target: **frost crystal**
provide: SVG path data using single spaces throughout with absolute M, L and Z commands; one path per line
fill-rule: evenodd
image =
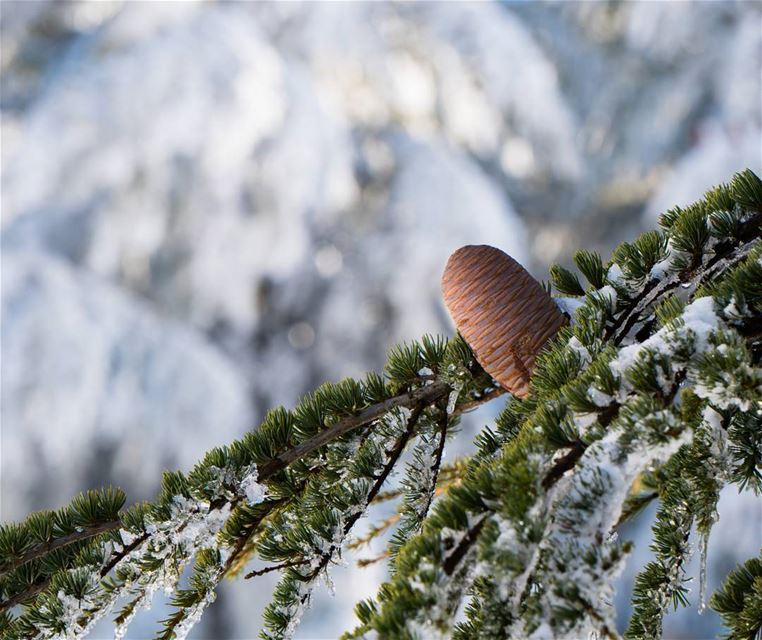
M 175 628 L 175 636 L 176 640 L 184 640 L 198 621 L 199 621 L 205 609 L 214 599 L 214 592 L 210 592 L 201 603 L 194 605 L 186 616 L 186 618 Z
M 251 506 L 263 502 L 267 496 L 267 486 L 257 482 L 258 476 L 258 471 L 256 466 L 252 466 L 252 470 L 244 477 L 240 484 L 240 490 L 245 497 L 247 502 Z
M 706 594 L 707 572 L 707 559 L 709 532 L 700 534 L 700 561 L 699 584 L 699 600 L 698 613 L 703 614 L 706 609 Z
M 455 410 L 456 404 L 461 391 L 464 385 L 463 382 L 459 382 L 455 384 L 454 383 L 452 391 L 449 394 L 447 406 L 446 410 L 447 414 L 452 414 Z

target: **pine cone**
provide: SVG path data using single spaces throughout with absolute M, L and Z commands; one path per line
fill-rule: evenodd
M 469 245 L 456 250 L 448 260 L 442 279 L 442 287 L 444 300 L 458 330 L 472 349 L 480 365 L 508 391 L 519 397 L 525 397 L 529 390 L 529 380 L 536 356 L 544 346 L 568 321 L 540 284 L 517 262 L 499 249 L 485 245 Z

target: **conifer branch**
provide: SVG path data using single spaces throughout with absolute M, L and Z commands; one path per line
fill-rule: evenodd
M 376 479 L 367 496 L 366 503 L 370 504 L 386 481 L 392 470 L 396 465 L 414 431 L 419 418 L 427 405 L 423 399 L 419 399 L 418 404 L 414 405 L 407 421 L 406 427 L 389 453 L 388 461 Z M 305 579 L 312 580 L 322 572 L 331 560 L 338 545 L 332 544 L 311 572 Z M 364 511 L 358 510 L 345 523 L 343 532 L 344 536 L 348 535 L 356 522 L 364 515 Z
M 118 529 L 121 525 L 121 521 L 117 519 L 90 526 L 82 527 L 78 530 L 72 533 L 53 539 L 46 543 L 37 546 L 31 549 L 16 559 L 6 563 L 0 571 L 0 577 L 7 575 L 25 564 L 42 557 L 54 551 L 75 543 L 83 541 L 99 535 L 105 533 Z M 0 603 L 0 609 L 4 608 Z
M 662 281 L 651 279 L 635 299 L 634 304 L 616 318 L 614 322 L 605 330 L 605 338 L 613 338 L 617 345 L 623 340 L 642 317 L 644 313 L 667 294 L 687 282 L 693 283 L 696 289 L 722 272 L 734 266 L 747 257 L 752 250 L 759 244 L 759 237 L 754 237 L 739 245 L 731 246 L 723 253 L 719 253 L 709 257 L 701 267 L 689 273 L 678 273 Z M 748 223 L 753 228 L 757 225 L 762 216 L 758 214 Z
M 466 533 L 456 546 L 446 557 L 442 566 L 445 574 L 452 575 L 455 571 L 472 546 L 476 543 L 480 533 L 487 519 L 486 515 L 480 518 Z
M 295 461 L 344 435 L 352 430 L 370 423 L 398 407 L 410 408 L 417 405 L 425 406 L 430 405 L 447 396 L 452 390 L 451 385 L 438 381 L 408 392 L 403 393 L 368 407 L 356 415 L 350 416 L 339 421 L 311 438 L 281 454 L 261 467 L 259 471 L 259 480 L 266 480 Z M 472 401 L 467 408 L 461 408 L 459 413 L 489 401 L 500 394 L 488 394 L 480 398 Z
M 387 559 L 392 555 L 388 549 L 371 558 L 361 558 L 357 560 L 357 567 L 364 568 Z
M 353 550 L 358 549 L 368 544 L 374 539 L 386 531 L 397 523 L 401 517 L 399 513 L 394 513 L 386 518 L 377 525 L 373 525 L 366 535 L 355 539 L 348 543 L 347 548 Z
M 479 436 L 481 449 L 462 487 L 451 492 L 431 517 L 430 526 L 400 550 L 393 579 L 381 589 L 378 602 L 360 603 L 357 612 L 362 624 L 351 638 L 373 630 L 382 637 L 404 636 L 412 626 L 420 633 L 442 634 L 451 624 L 445 604 L 449 587 L 433 574 L 430 567 L 447 568 L 446 576 L 467 575 L 457 570 L 479 536 L 473 522 L 485 523 L 480 530 L 488 533 L 479 557 L 480 574 L 473 586 L 475 599 L 460 637 L 524 637 L 543 624 L 543 634 L 587 634 L 591 623 L 598 634 L 615 637 L 608 607 L 610 585 L 628 547 L 607 540 L 624 516 L 622 505 L 635 476 L 651 460 L 657 468 L 690 441 L 700 417 L 708 414 L 735 442 L 732 451 L 738 463 L 729 479 L 756 487 L 757 437 L 753 426 L 740 421 L 729 428 L 722 417 L 713 419 L 712 410 L 761 407 L 762 372 L 755 368 L 760 352 L 754 343 L 732 337 L 753 333 L 762 307 L 762 255 L 759 223 L 762 206 L 762 182 L 749 170 L 707 194 L 706 200 L 662 216 L 666 235 L 654 231 L 618 248 L 609 267 L 587 253 L 578 264 L 595 289 L 585 294 L 571 328 L 562 332 L 535 369 L 528 403 L 510 403 L 496 431 Z M 723 476 L 716 473 L 691 485 L 692 502 L 700 507 L 705 526 Z M 726 463 L 722 457 L 713 463 L 713 443 L 720 434 L 695 446 L 708 461 L 692 465 L 699 470 Z M 654 534 L 667 555 L 673 526 Z M 580 295 L 582 288 L 573 274 L 563 279 L 570 295 Z M 440 554 L 450 538 L 458 540 L 455 553 Z M 669 591 L 670 584 L 656 582 L 648 588 Z M 679 570 L 682 560 L 676 556 L 667 561 Z M 560 457 L 548 455 L 548 449 L 566 450 Z M 569 481 L 549 491 L 569 471 Z M 650 491 L 642 500 L 653 500 L 657 494 Z M 683 391 L 681 403 L 676 404 L 678 389 Z
M 30 585 L 28 589 L 0 602 L 0 611 L 11 609 L 16 606 L 29 601 L 47 588 L 51 580 L 47 579 L 44 581 Z
M 486 403 L 507 393 L 506 390 L 501 387 L 496 387 L 483 394 L 479 397 L 461 404 L 456 407 L 452 415 L 456 416 L 474 409 Z
M 370 423 L 397 407 L 408 408 L 417 404 L 430 405 L 451 393 L 451 386 L 443 382 L 435 382 L 429 385 L 401 394 L 371 405 L 355 415 L 349 416 L 337 422 L 311 438 L 275 457 L 260 468 L 258 479 L 264 482 L 289 465 L 353 430 Z M 122 525 L 121 520 L 117 519 L 86 527 L 33 548 L 18 558 L 4 565 L 0 571 L 0 578 L 31 561 L 44 556 L 57 549 L 92 538 L 101 534 L 118 530 Z M 500 388 L 495 388 L 482 396 L 457 407 L 452 415 L 458 415 L 492 400 L 506 392 Z

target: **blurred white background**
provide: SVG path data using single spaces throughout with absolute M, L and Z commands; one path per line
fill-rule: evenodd
M 762 168 L 762 4 L 758 2 L 379 3 L 65 2 L 3 0 L 1 28 L 2 249 L 2 519 L 19 519 L 35 508 L 58 507 L 81 489 L 115 482 L 134 500 L 153 497 L 163 468 L 187 469 L 209 448 L 239 436 L 275 404 L 290 405 L 322 381 L 381 368 L 387 348 L 399 340 L 452 331 L 439 294 L 439 277 L 449 252 L 466 243 L 489 243 L 504 249 L 542 278 L 551 262 L 567 263 L 577 247 L 603 251 L 653 225 L 664 208 L 689 202 L 740 168 Z M 710 546 L 710 586 L 762 545 L 760 503 L 728 490 Z M 354 601 L 374 592 L 386 569 L 336 569 L 337 597 L 318 593 L 297 637 L 334 638 L 352 625 Z M 228 583 L 196 632 L 196 638 L 254 638 L 273 581 Z M 667 638 L 715 637 L 720 620 L 693 610 L 667 618 Z M 649 515 L 629 533 L 639 541 L 617 602 L 625 626 L 629 583 L 649 554 L 643 534 Z M 499 405 L 473 418 L 449 453 L 468 450 L 474 426 L 490 419 Z M 132 626 L 131 638 L 149 637 L 163 612 L 155 610 Z

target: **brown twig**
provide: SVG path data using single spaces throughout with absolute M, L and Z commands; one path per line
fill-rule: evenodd
M 10 609 L 31 599 L 47 588 L 50 581 L 51 580 L 47 579 L 42 582 L 33 584 L 23 591 L 1 602 L 0 603 L 0 611 Z
M 269 566 L 259 570 L 255 570 L 245 575 L 245 579 L 248 579 L 264 575 L 268 573 L 302 565 L 307 564 L 307 562 L 303 560 L 296 561 L 290 561 L 281 563 L 281 564 Z
M 267 462 L 259 470 L 258 480 L 265 480 L 292 463 L 358 427 L 365 425 L 379 418 L 393 409 L 399 407 L 404 407 L 408 408 L 422 404 L 427 406 L 448 395 L 451 387 L 445 382 L 433 382 L 435 383 L 396 396 L 370 406 L 355 415 L 348 416 L 308 439 Z
M 628 510 L 623 510 L 613 529 L 617 529 L 622 525 L 644 509 L 646 506 L 659 497 L 658 491 L 650 491 L 652 492 L 643 493 L 635 497 L 636 503 L 633 507 Z M 624 506 L 628 506 L 626 502 Z
M 357 560 L 357 566 L 360 568 L 364 568 L 382 561 L 390 557 L 390 553 L 389 550 L 386 550 L 381 553 L 371 558 L 362 558 Z
M 370 543 L 374 539 L 395 524 L 401 519 L 401 515 L 399 513 L 395 513 L 385 519 L 381 523 L 372 526 L 368 532 L 364 536 L 355 539 L 348 543 L 347 548 L 351 550 L 355 550 Z
M 456 407 L 456 408 L 452 415 L 458 415 L 471 410 L 507 393 L 506 390 L 501 387 L 496 387 L 480 396 L 480 397 L 464 403 Z
M 121 520 L 114 520 L 87 527 L 83 527 L 82 529 L 50 541 L 41 545 L 34 547 L 18 558 L 5 564 L 0 572 L 0 577 L 4 576 L 21 566 L 31 561 L 41 557 L 55 550 L 72 544 L 118 528 L 121 524 Z

